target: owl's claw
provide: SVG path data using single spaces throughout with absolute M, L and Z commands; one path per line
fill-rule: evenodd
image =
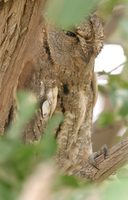
M 102 153 L 104 155 L 104 159 L 105 159 L 108 151 L 107 145 L 104 144 L 98 152 L 95 152 L 90 155 L 88 159 L 89 163 L 98 170 L 100 169 L 96 166 L 96 163 L 95 158 L 101 155 Z
M 96 163 L 95 158 L 98 157 L 98 152 L 95 152 L 91 154 L 88 159 L 89 163 L 98 170 L 100 169 L 96 166 Z
M 105 160 L 106 158 L 106 154 L 107 156 L 108 149 L 106 144 L 104 144 L 101 148 L 101 155 L 103 152 L 104 158 Z

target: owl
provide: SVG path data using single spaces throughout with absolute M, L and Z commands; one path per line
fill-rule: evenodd
M 97 80 L 94 71 L 94 65 L 95 59 L 103 47 L 103 40 L 104 36 L 103 27 L 100 19 L 97 14 L 93 14 L 83 21 L 79 26 L 77 25 L 71 30 L 62 30 L 49 24 L 44 20 L 42 28 L 42 32 L 40 35 L 40 53 L 38 50 L 38 60 L 34 63 L 27 62 L 19 78 L 18 85 L 19 89 L 23 88 L 28 89 L 34 93 L 37 97 L 40 105 L 38 111 L 36 109 L 35 118 L 28 123 L 23 134 L 23 140 L 27 142 L 35 140 L 39 140 L 48 122 L 52 115 L 56 115 L 63 114 L 65 117 L 62 123 L 58 127 L 55 132 L 55 137 L 58 144 L 58 150 L 56 156 L 58 166 L 63 173 L 72 174 L 76 169 L 78 170 L 89 161 L 94 165 L 93 160 L 99 153 L 92 153 L 92 144 L 91 139 L 93 110 L 97 97 Z

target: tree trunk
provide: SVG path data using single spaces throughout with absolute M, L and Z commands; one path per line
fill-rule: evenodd
M 19 76 L 25 66 L 28 65 L 29 70 L 33 64 L 36 60 L 39 50 L 41 47 L 38 35 L 41 33 L 42 19 L 42 11 L 44 4 L 45 0 L 24 0 L 20 1 L 16 0 L 15 1 L 11 0 L 0 0 L 0 132 L 2 135 L 10 120 L 10 117 L 12 108 L 13 100 L 13 91 Z

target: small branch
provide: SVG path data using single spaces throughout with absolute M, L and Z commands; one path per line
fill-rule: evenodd
M 87 164 L 80 169 L 79 171 L 73 173 L 76 175 L 85 179 L 89 179 L 95 182 L 99 183 L 106 179 L 107 178 L 115 172 L 121 167 L 125 165 L 128 161 L 128 137 L 110 149 L 108 152 L 106 159 L 104 159 L 103 155 L 99 156 L 96 160 L 97 165 L 96 166 L 100 169 L 98 170 L 94 168 L 94 167 L 89 164 Z
M 109 74 L 110 74 L 117 69 L 122 66 L 126 64 L 126 61 L 122 63 L 115 68 L 110 71 Z
M 126 64 L 126 61 L 122 63 L 118 66 L 113 69 L 109 72 L 101 71 L 103 72 L 98 72 L 99 77 L 101 75 L 111 75 L 112 72 L 116 70 L 120 67 Z

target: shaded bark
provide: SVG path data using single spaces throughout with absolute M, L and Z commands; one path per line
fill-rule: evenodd
M 0 1 L 0 133 L 3 133 L 9 122 L 10 115 L 13 102 L 13 91 L 19 76 L 23 68 L 29 63 L 29 66 L 36 62 L 40 46 L 40 43 L 38 35 L 39 35 L 41 31 L 42 17 L 42 11 L 44 4 L 45 0 L 25 0 L 19 1 L 8 0 L 4 1 Z

